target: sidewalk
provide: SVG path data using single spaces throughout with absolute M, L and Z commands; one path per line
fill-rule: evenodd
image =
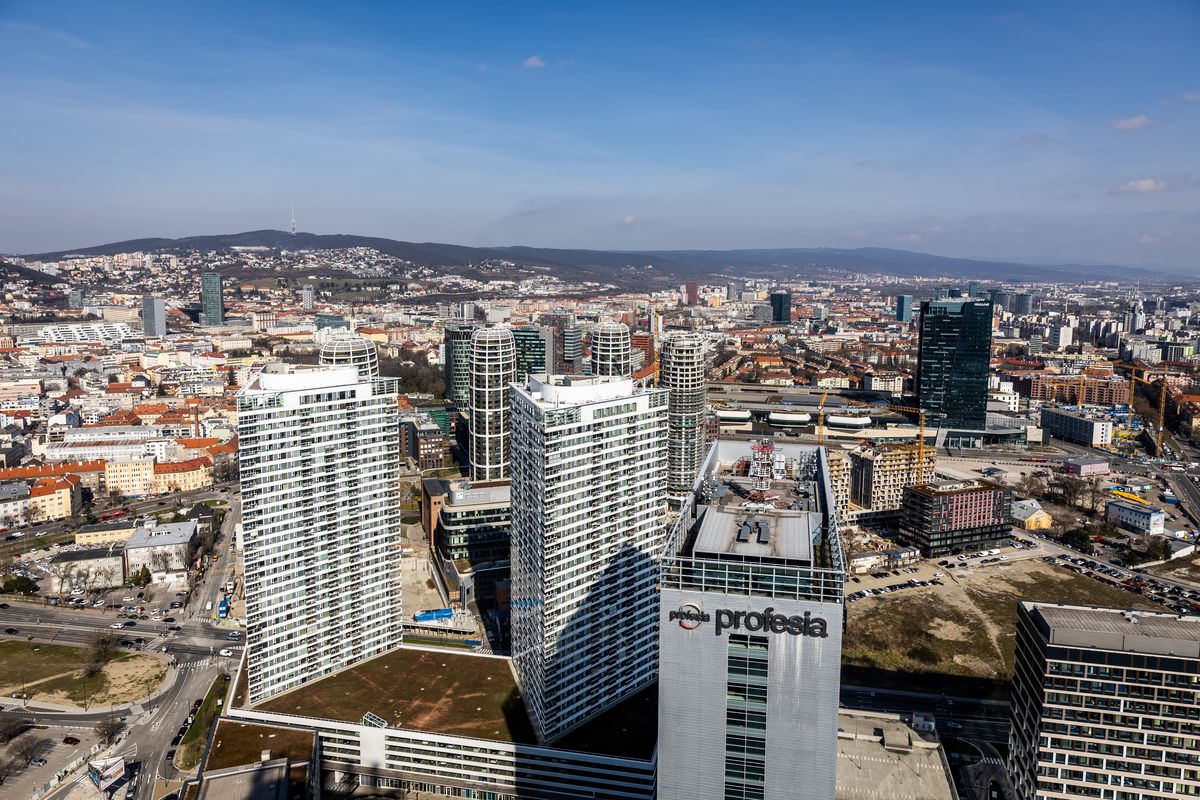
M 152 703 L 171 688 L 178 679 L 181 670 L 170 664 L 165 664 L 166 672 L 162 683 L 155 692 L 128 705 L 121 706 L 93 705 L 87 709 L 73 705 L 49 703 L 42 701 L 29 701 L 24 706 L 24 710 L 33 712 L 94 715 L 98 718 L 116 713 L 142 714 L 145 706 Z

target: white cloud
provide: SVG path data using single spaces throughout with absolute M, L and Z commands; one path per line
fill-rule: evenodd
M 1183 92 L 1181 96 L 1184 101 L 1189 102 L 1200 102 L 1200 91 L 1186 91 L 1188 92 Z
M 1147 115 L 1138 115 L 1133 117 L 1122 119 L 1115 119 L 1110 122 L 1110 126 L 1114 129 L 1119 130 L 1134 130 L 1148 127 L 1152 121 Z
M 1109 194 L 1144 193 L 1154 193 L 1167 191 L 1169 187 L 1168 183 L 1164 180 L 1153 178 L 1143 178 L 1131 180 L 1119 186 L 1109 190 Z
M 522 66 L 531 69 L 541 69 L 546 67 L 546 62 L 541 56 L 533 55 L 522 61 Z
M 636 220 L 635 216 L 631 214 L 625 214 L 621 221 L 621 225 L 629 225 L 633 224 Z
M 920 234 L 916 233 L 909 233 L 898 237 L 898 241 L 905 242 L 920 242 L 921 238 Z

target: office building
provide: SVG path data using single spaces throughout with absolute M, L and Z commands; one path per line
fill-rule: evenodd
M 350 329 L 351 325 L 348 319 L 342 315 L 323 312 L 318 312 L 314 317 L 314 324 L 317 332 L 327 329 L 337 329 L 341 328 Z
M 630 332 L 628 326 L 620 322 L 602 322 L 593 329 L 591 340 L 591 375 L 601 377 L 629 377 L 632 373 Z
M 739 296 L 739 292 L 738 283 L 727 283 L 726 292 L 726 301 L 736 301 Z
M 992 303 L 966 300 L 939 300 L 922 302 L 919 326 L 918 367 L 916 378 L 916 390 L 919 407 L 931 413 L 941 427 L 983 430 L 986 424 L 992 328 Z
M 221 275 L 214 273 L 204 273 L 201 278 L 201 324 L 209 327 L 224 325 L 223 282 Z
M 554 363 L 550 371 L 556 374 L 582 374 L 584 370 L 583 353 L 583 330 L 576 325 L 574 313 L 566 310 L 559 310 L 542 314 L 538 322 L 553 329 L 554 354 Z
M 399 563 L 400 504 L 398 494 L 400 459 L 396 381 L 364 378 L 352 367 L 317 367 L 272 363 L 263 368 L 238 394 L 238 428 L 244 552 L 248 697 L 253 704 L 391 648 L 401 643 Z
M 448 399 L 461 411 L 466 412 L 470 404 L 470 360 L 471 336 L 478 327 L 471 323 L 449 323 L 444 326 L 443 343 L 443 355 L 445 392 Z
M 913 317 L 913 297 L 910 295 L 897 295 L 895 298 L 895 320 L 903 322 L 910 322 Z
M 516 362 L 514 337 L 510 328 L 478 328 L 472 335 L 470 346 L 470 363 L 469 450 L 471 479 L 477 481 L 492 481 L 508 477 L 509 463 L 510 385 L 516 380 Z
M 1080 414 L 1052 408 L 1042 408 L 1040 415 L 1040 424 L 1044 431 L 1054 437 L 1079 444 L 1094 447 L 1108 447 L 1112 441 L 1113 423 L 1106 419 L 1096 419 Z
M 301 290 L 301 308 L 306 311 L 310 311 L 314 308 L 315 293 L 315 289 L 313 285 L 309 284 L 305 284 Z
M 528 375 L 548 372 L 554 360 L 554 328 L 532 325 L 524 325 L 512 329 L 513 333 L 516 357 L 516 380 L 521 381 Z
M 631 333 L 631 346 L 634 353 L 633 358 L 635 362 L 640 360 L 643 367 L 651 367 L 655 362 L 654 336 L 651 332 L 639 332 Z M 640 359 L 636 353 L 640 353 Z
M 1020 293 L 1013 296 L 1012 301 L 1012 310 L 1015 315 L 1029 315 L 1033 313 L 1033 295 L 1026 293 Z
M 1062 460 L 1063 471 L 1067 474 L 1082 477 L 1102 476 L 1110 474 L 1111 470 L 1109 460 L 1103 457 L 1082 456 Z
M 980 297 L 983 295 L 982 284 L 978 281 L 969 281 L 967 289 L 967 296 L 971 298 Z
M 755 442 L 717 440 L 711 448 L 669 536 L 660 570 L 658 800 L 709 798 L 823 800 L 838 797 L 840 665 L 845 561 L 823 447 L 780 443 L 767 439 Z
M 903 492 L 899 538 L 902 543 L 918 547 L 926 558 L 979 550 L 1006 543 L 1010 540 L 1012 492 L 1010 488 L 985 480 L 965 480 L 940 482 L 906 487 Z
M 990 290 L 988 293 L 989 300 L 996 311 L 1004 312 L 1009 310 L 1010 294 L 1000 290 Z
M 415 461 L 418 469 L 424 471 L 443 468 L 445 459 L 445 436 L 440 426 L 427 414 L 418 413 L 409 415 L 401 421 L 400 436 L 401 451 L 406 457 Z
M 144 296 L 142 302 L 142 316 L 143 334 L 150 338 L 159 338 L 167 335 L 165 299 L 149 296 Z
M 1113 800 L 1169 800 L 1200 796 L 1200 725 L 1197 721 L 1200 695 L 1200 618 L 1150 612 L 1021 602 L 1018 611 L 1012 694 L 1008 770 L 1017 800 L 1065 800 L 1077 798 L 1109 798 Z
M 667 465 L 666 390 L 646 388 L 627 378 L 584 378 L 569 376 L 532 376 L 512 394 L 512 528 L 511 571 L 513 660 L 522 695 L 539 741 L 551 741 L 653 682 L 657 673 L 657 563 L 663 547 Z
M 348 331 L 329 338 L 321 348 L 319 355 L 319 363 L 326 366 L 352 366 L 358 371 L 361 377 L 369 379 L 379 377 L 379 361 L 376 343 Z
M 1164 533 L 1165 511 L 1156 507 L 1124 500 L 1109 500 L 1105 506 L 1105 519 L 1108 526 L 1142 535 L 1155 535 Z
M 1068 325 L 1051 325 L 1046 338 L 1046 345 L 1053 350 L 1062 350 L 1070 347 L 1073 341 L 1073 328 Z
M 778 324 L 786 324 L 790 322 L 791 318 L 791 304 L 792 298 L 790 292 L 785 290 L 772 291 L 769 297 L 772 315 L 772 322 Z
M 695 281 L 690 281 L 685 283 L 684 288 L 684 298 L 687 305 L 694 306 L 699 304 L 699 284 Z
M 702 334 L 675 332 L 664 337 L 661 343 L 660 357 L 659 386 L 669 391 L 668 424 L 668 466 L 667 477 L 668 491 L 675 503 L 689 491 L 705 455 L 705 420 L 707 408 L 706 375 L 707 369 L 707 346 Z

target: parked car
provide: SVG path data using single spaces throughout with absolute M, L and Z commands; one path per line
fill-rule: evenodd
M 223 657 L 231 657 L 233 654 L 233 649 L 225 648 L 219 651 L 219 655 Z
M 76 745 L 80 744 L 80 739 L 76 737 L 68 735 L 63 738 L 62 743 L 68 745 Z
M 41 766 L 45 766 L 47 763 L 46 759 L 40 757 L 36 757 L 30 761 L 31 766 L 39 767 Z

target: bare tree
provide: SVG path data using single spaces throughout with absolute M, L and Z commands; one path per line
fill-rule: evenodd
M 98 721 L 94 729 L 104 744 L 109 744 L 120 732 L 124 726 L 118 718 L 111 716 Z
M 48 567 L 48 571 L 54 584 L 57 597 L 61 600 L 67 593 L 76 570 L 75 564 L 71 562 L 63 562 L 55 563 L 51 562 Z
M 9 746 L 10 753 L 28 765 L 52 745 L 49 739 L 30 734 L 15 739 Z
M 6 743 L 14 739 L 26 730 L 28 722 L 21 717 L 5 714 L 0 716 L 0 743 Z
M 18 760 L 10 758 L 0 759 L 0 785 L 3 785 L 9 778 L 14 777 L 20 773 L 24 767 Z
M 1045 495 L 1046 487 L 1045 481 L 1038 477 L 1031 475 L 1025 475 L 1019 481 L 1017 487 L 1020 492 L 1028 497 L 1036 499 L 1040 498 Z
M 1088 507 L 1092 514 L 1097 512 L 1103 495 L 1102 484 L 1099 476 L 1092 476 L 1087 482 L 1087 497 Z

